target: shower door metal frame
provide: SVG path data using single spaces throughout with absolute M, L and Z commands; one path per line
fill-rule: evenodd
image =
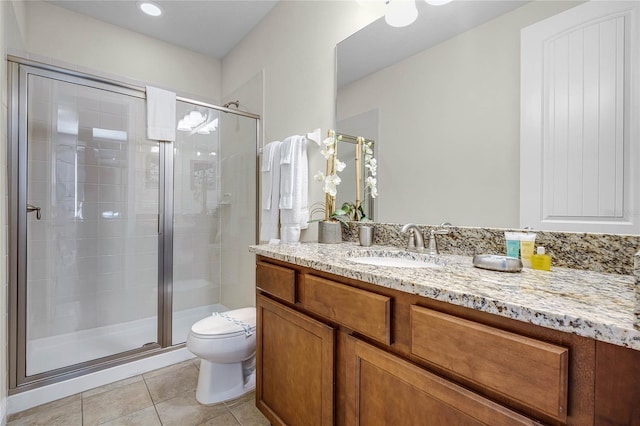
M 31 74 L 66 82 L 104 90 L 125 95 L 146 99 L 146 88 L 17 57 L 8 56 L 9 116 L 8 124 L 9 226 L 8 238 L 9 258 L 9 286 L 8 290 L 9 332 L 9 394 L 18 393 L 162 353 L 185 347 L 184 343 L 171 346 L 172 333 L 173 259 L 173 201 L 174 143 L 159 140 L 158 267 L 158 338 L 155 344 L 31 376 L 26 376 L 26 243 L 26 177 L 27 157 L 26 147 L 27 128 L 26 124 L 27 102 L 26 89 L 20 94 L 20 87 L 26 87 L 27 76 Z M 256 219 L 255 240 L 258 244 L 259 226 L 259 155 L 261 143 L 260 130 L 260 115 L 227 108 L 183 97 L 177 96 L 176 100 L 226 113 L 256 119 Z
M 8 164 L 10 180 L 9 191 L 9 269 L 10 273 L 9 290 L 9 383 L 10 393 L 27 390 L 47 384 L 67 379 L 158 353 L 168 346 L 163 336 L 164 325 L 161 320 L 166 308 L 164 304 L 167 298 L 164 272 L 162 268 L 158 267 L 158 319 L 157 342 L 124 352 L 29 376 L 26 375 L 26 329 L 27 323 L 26 294 L 27 234 L 26 221 L 27 187 L 27 140 L 28 136 L 27 119 L 28 104 L 27 81 L 30 75 L 37 76 L 93 88 L 127 96 L 145 99 L 145 92 L 131 87 L 38 64 L 12 60 L 9 64 L 9 72 L 11 108 L 9 127 L 10 142 L 9 151 L 10 164 Z M 159 213 L 158 239 L 159 266 L 164 262 L 166 244 L 163 237 L 167 232 L 165 227 L 160 222 L 160 217 L 165 216 L 164 187 L 159 186 Z M 162 179 L 168 160 L 166 150 L 160 150 L 159 159 L 159 185 L 166 185 L 168 179 Z M 159 141 L 160 146 L 170 145 Z

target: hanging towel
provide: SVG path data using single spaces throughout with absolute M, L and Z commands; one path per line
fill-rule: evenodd
M 280 184 L 280 167 L 281 147 L 282 143 L 279 141 L 275 141 L 266 145 L 263 150 L 261 162 L 261 204 L 260 241 L 270 241 L 273 239 L 278 239 Z
M 308 228 L 308 164 L 306 147 L 307 139 L 303 136 L 292 136 L 283 141 L 281 149 L 280 174 L 280 190 L 281 238 L 281 242 L 298 242 L 300 237 L 300 230 Z
M 176 129 L 176 93 L 149 86 L 146 87 L 147 101 L 147 135 L 148 139 L 166 141 L 175 141 Z

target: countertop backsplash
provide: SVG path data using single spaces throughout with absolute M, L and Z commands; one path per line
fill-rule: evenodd
M 535 246 L 543 246 L 552 259 L 552 266 L 626 275 L 635 275 L 640 282 L 640 258 L 636 255 L 640 250 L 640 235 L 625 235 L 567 232 L 535 231 L 536 235 Z M 505 231 L 525 231 L 516 229 L 465 227 L 451 226 L 448 234 L 436 235 L 439 253 L 469 256 L 480 254 L 505 254 Z M 402 224 L 352 222 L 350 227 L 343 226 L 343 240 L 358 243 L 358 227 L 365 225 L 374 226 L 374 245 L 389 245 L 401 248 L 407 247 L 408 235 L 401 233 Z M 429 230 L 434 227 L 430 225 L 418 225 L 425 236 L 425 247 L 428 243 Z M 633 263 L 639 263 L 636 268 Z

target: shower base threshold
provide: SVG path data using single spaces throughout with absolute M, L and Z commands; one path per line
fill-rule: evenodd
M 143 319 L 132 321 L 33 340 L 28 342 L 27 353 L 27 372 L 28 376 L 61 368 L 139 348 L 157 340 L 157 317 L 150 317 Z M 173 326 L 172 341 L 173 345 L 184 343 L 191 327 L 194 323 L 214 312 L 220 312 L 228 309 L 219 303 L 175 312 L 173 316 Z

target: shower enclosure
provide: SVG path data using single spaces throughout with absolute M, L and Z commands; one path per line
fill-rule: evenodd
M 10 127 L 9 261 L 10 265 L 10 386 L 14 392 L 164 351 L 185 342 L 190 325 L 214 312 L 254 303 L 233 298 L 225 304 L 223 276 L 247 277 L 241 262 L 225 260 L 247 258 L 247 246 L 256 242 L 256 173 L 258 116 L 181 98 L 177 101 L 177 141 L 163 142 L 146 139 L 145 89 L 18 60 L 10 63 L 11 108 Z M 227 288 L 254 285 L 239 279 Z

